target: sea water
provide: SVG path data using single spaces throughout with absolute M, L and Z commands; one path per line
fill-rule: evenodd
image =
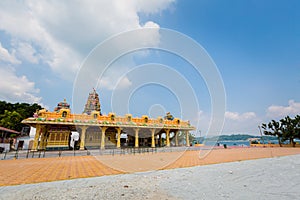
M 246 140 L 228 140 L 226 141 L 206 141 L 204 142 L 206 146 L 223 146 L 224 144 L 228 146 L 228 147 L 237 146 L 237 147 L 240 146 L 249 147 L 250 145 L 250 141 Z M 265 144 L 271 143 L 274 144 L 278 144 L 278 141 L 276 140 L 272 140 L 268 141 L 264 141 Z M 262 141 L 261 142 L 262 144 Z

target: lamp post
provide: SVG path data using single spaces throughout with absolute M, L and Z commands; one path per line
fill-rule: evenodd
M 265 143 L 264 144 L 264 140 L 262 134 L 261 127 L 259 124 L 258 127 L 260 131 L 261 138 L 263 142 L 263 147 Z
M 201 144 L 200 140 L 201 142 L 201 130 L 197 131 L 199 132 L 199 144 Z

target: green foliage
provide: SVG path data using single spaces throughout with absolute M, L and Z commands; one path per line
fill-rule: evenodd
M 38 110 L 42 109 L 42 107 L 36 103 L 32 104 L 24 103 L 17 103 L 13 104 L 8 102 L 2 101 L 0 101 L 0 126 L 14 130 L 19 131 L 21 131 L 23 126 L 24 126 L 21 122 L 22 120 L 32 116 L 35 111 Z
M 3 127 L 19 131 L 22 127 L 20 123 L 15 123 L 17 122 L 21 122 L 22 118 L 23 119 L 21 115 L 17 112 L 15 111 L 11 111 L 5 110 L 4 113 L 0 117 L 1 118 L 0 123 Z
M 291 118 L 288 116 L 278 121 L 273 120 L 267 124 L 262 124 L 262 128 L 264 129 L 264 133 L 265 135 L 269 135 L 276 136 L 280 145 L 282 141 L 283 142 L 289 140 L 291 145 L 295 146 L 294 138 L 295 140 L 296 138 L 300 139 L 300 116 L 298 115 L 294 117 L 296 118 Z

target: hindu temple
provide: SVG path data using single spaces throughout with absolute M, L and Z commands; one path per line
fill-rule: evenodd
M 107 115 L 102 115 L 99 96 L 94 88 L 88 96 L 87 101 L 81 114 L 77 114 L 71 113 L 70 106 L 66 101 L 59 102 L 53 112 L 43 109 L 36 112 L 33 117 L 27 118 L 21 122 L 36 128 L 36 133 L 34 138 L 32 150 L 57 150 L 77 148 L 81 150 L 98 148 L 103 149 L 110 148 L 133 147 L 162 147 L 179 146 L 178 137 L 179 132 L 185 134 L 185 145 L 189 146 L 189 131 L 196 130 L 188 121 L 184 121 L 178 118 L 174 118 L 169 112 L 164 117 L 150 118 L 146 115 L 139 117 L 133 117 L 131 113 L 124 116 L 119 116 L 112 112 Z

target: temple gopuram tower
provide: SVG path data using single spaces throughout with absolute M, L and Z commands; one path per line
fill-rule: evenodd
M 99 95 L 97 93 L 95 89 L 93 89 L 93 90 L 91 93 L 90 92 L 87 100 L 87 104 L 86 102 L 85 107 L 83 113 L 90 115 L 94 111 L 98 111 L 102 116 L 101 111 L 101 107 L 99 99 Z

